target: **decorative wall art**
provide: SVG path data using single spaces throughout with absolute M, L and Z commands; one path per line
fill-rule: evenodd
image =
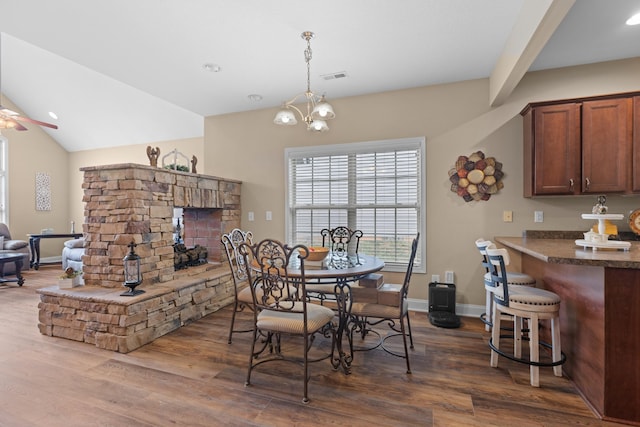
M 35 184 L 36 206 L 36 211 L 51 211 L 51 178 L 49 174 L 45 173 L 38 172 L 36 173 Z
M 489 200 L 491 195 L 495 194 L 505 186 L 502 180 L 504 174 L 502 171 L 502 163 L 498 162 L 494 157 L 486 157 L 482 151 L 477 151 L 468 156 L 459 156 L 454 167 L 449 170 L 449 179 L 451 182 L 451 191 L 463 198 L 465 202 L 485 200 Z

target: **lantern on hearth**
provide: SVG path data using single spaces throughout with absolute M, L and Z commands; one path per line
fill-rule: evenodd
M 129 245 L 130 251 L 123 259 L 124 273 L 125 279 L 123 286 L 127 287 L 129 290 L 121 294 L 121 296 L 133 296 L 144 293 L 146 291 L 134 289 L 142 282 L 140 270 L 140 256 L 137 255 L 134 250 L 136 244 L 132 241 Z

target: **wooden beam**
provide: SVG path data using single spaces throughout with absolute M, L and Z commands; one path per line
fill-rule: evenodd
M 490 77 L 490 106 L 500 106 L 510 95 L 558 27 L 576 0 L 526 0 L 503 51 Z

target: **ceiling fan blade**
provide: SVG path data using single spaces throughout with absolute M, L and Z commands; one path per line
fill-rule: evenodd
M 47 127 L 54 129 L 58 129 L 58 126 L 56 125 L 40 121 L 26 117 L 17 115 L 19 116 L 13 116 L 12 118 L 17 121 L 20 121 L 27 122 Z
M 16 116 L 19 114 L 7 108 L 3 107 L 0 104 L 0 114 L 2 114 L 6 116 Z
M 18 122 L 14 120 L 11 120 L 15 125 L 14 129 L 18 131 L 24 131 L 28 130 L 27 128 Z

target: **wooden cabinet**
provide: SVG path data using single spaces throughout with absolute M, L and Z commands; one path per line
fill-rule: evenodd
M 524 136 L 524 194 L 526 198 L 536 195 L 578 194 L 581 180 L 580 143 L 580 103 L 569 103 L 531 108 L 524 116 L 525 131 Z
M 633 165 L 640 165 L 640 136 L 635 135 L 637 148 L 632 157 L 633 137 L 633 117 L 638 123 L 638 97 L 620 95 L 594 98 L 531 104 L 523 110 L 524 128 L 524 196 L 595 194 L 640 191 L 640 173 Z M 640 130 L 640 124 L 637 124 L 636 135 Z M 634 116 L 634 101 L 637 108 Z
M 592 101 L 585 101 L 582 105 L 582 193 L 601 193 L 624 192 L 630 190 L 631 150 L 632 125 L 631 121 L 632 105 L 632 98 L 623 98 Z
M 633 99 L 633 145 L 632 182 L 632 192 L 640 192 L 640 96 L 635 96 Z

